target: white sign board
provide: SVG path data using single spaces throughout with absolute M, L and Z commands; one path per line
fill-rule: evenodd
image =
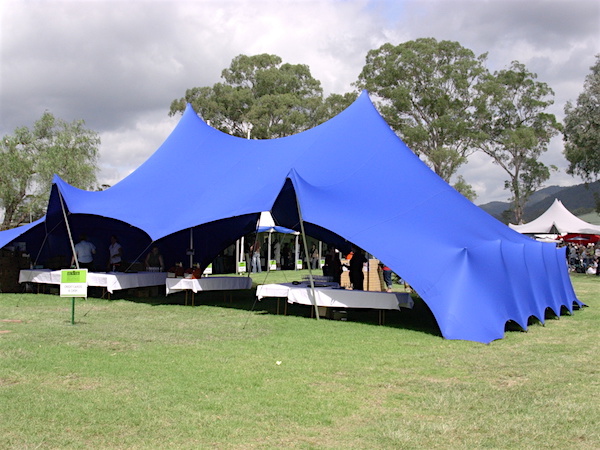
M 62 297 L 87 297 L 87 277 L 88 269 L 63 269 L 61 272 L 60 295 Z

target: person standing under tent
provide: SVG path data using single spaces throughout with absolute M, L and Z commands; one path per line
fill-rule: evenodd
M 291 250 L 289 243 L 285 243 L 283 247 L 283 268 L 287 270 L 291 268 L 292 253 Z
M 329 247 L 327 254 L 325 258 L 325 264 L 323 268 L 325 276 L 331 277 L 332 281 L 341 284 L 341 275 L 343 270 L 339 254 L 334 247 Z
M 281 245 L 279 241 L 279 239 L 275 239 L 273 246 L 274 259 L 276 262 L 276 266 L 279 270 L 281 267 Z
M 146 257 L 145 262 L 146 269 L 152 271 L 164 271 L 165 266 L 162 255 L 158 247 L 154 246 L 150 252 Z
M 250 248 L 250 252 L 252 256 L 252 272 L 254 273 L 258 272 L 262 272 L 260 252 L 261 250 L 261 245 L 258 236 L 253 243 Z
M 75 263 L 76 258 L 79 264 L 79 268 L 86 268 L 91 271 L 93 268 L 93 259 L 96 252 L 96 247 L 91 242 L 87 241 L 87 236 L 81 233 L 79 242 L 75 246 L 75 253 L 72 257 L 71 264 L 72 267 Z
M 349 263 L 349 275 L 350 281 L 352 285 L 353 290 L 364 290 L 364 279 L 363 266 L 367 261 L 367 260 L 362 250 L 360 250 L 356 247 L 353 247 L 353 255 Z
M 381 268 L 384 282 L 386 288 L 386 292 L 392 292 L 392 271 L 389 267 L 382 263 L 380 263 Z
M 122 247 L 118 241 L 117 235 L 111 235 L 111 243 L 109 246 L 109 259 L 107 267 L 107 271 L 112 271 L 114 272 L 119 270 L 121 264 L 122 258 Z
M 312 269 L 316 269 L 318 268 L 319 258 L 319 253 L 317 248 L 315 244 L 313 243 L 311 247 L 309 255 L 310 255 L 310 261 L 311 267 Z

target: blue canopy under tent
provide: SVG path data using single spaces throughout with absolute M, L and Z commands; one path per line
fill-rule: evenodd
M 269 211 L 277 225 L 299 233 L 303 224 L 307 235 L 341 249 L 353 243 L 381 260 L 415 289 L 433 313 L 444 338 L 489 342 L 503 337 L 506 321 L 513 321 L 526 330 L 531 315 L 544 322 L 547 308 L 559 316 L 563 307 L 570 312 L 579 304 L 568 275 L 565 250 L 521 235 L 474 205 L 433 172 L 400 140 L 374 107 L 365 91 L 351 106 L 330 120 L 314 128 L 292 136 L 270 140 L 247 140 L 223 133 L 207 125 L 189 105 L 171 135 L 138 169 L 109 189 L 99 192 L 82 191 L 55 177 L 45 218 L 19 233 L 11 230 L 0 232 L 0 248 L 16 239 L 28 240 L 40 226 L 53 231 L 53 241 L 61 242 L 62 198 L 74 236 L 81 231 L 107 242 L 110 234 L 117 233 L 130 254 L 141 253 L 155 242 L 163 249 L 188 249 L 193 229 L 194 260 L 205 268 L 222 249 L 255 230 L 261 212 Z

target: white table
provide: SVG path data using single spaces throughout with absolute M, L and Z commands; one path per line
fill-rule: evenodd
M 187 295 L 190 290 L 192 293 L 192 306 L 194 306 L 194 294 L 201 291 L 219 291 L 252 289 L 252 280 L 249 276 L 229 277 L 214 277 L 202 277 L 198 279 L 190 278 L 166 278 L 165 282 L 167 295 L 183 291 L 186 293 L 185 303 L 187 306 Z
M 315 287 L 316 304 L 321 307 L 340 308 L 365 308 L 382 310 L 400 310 L 401 307 L 410 309 L 415 305 L 409 293 L 392 292 L 394 293 L 350 290 L 332 286 L 324 287 Z M 292 283 L 259 285 L 256 293 L 258 300 L 266 297 L 287 298 L 287 302 L 306 305 L 314 305 L 312 298 L 312 290 L 309 284 L 304 282 L 296 285 Z M 380 316 L 380 323 L 384 318 Z
M 104 287 L 110 294 L 117 290 L 153 286 L 160 286 L 165 284 L 167 272 L 138 272 L 134 273 L 112 272 L 107 273 L 99 272 L 88 272 L 87 279 L 88 286 Z M 61 274 L 61 270 L 41 269 L 27 269 L 20 271 L 19 278 L 19 283 L 28 282 L 43 284 L 60 284 Z

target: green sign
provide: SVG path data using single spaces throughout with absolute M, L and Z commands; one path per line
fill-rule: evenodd
M 67 269 L 61 271 L 61 283 L 85 283 L 87 279 L 87 269 Z
M 246 262 L 242 261 L 238 262 L 238 273 L 242 273 L 247 271 L 247 269 Z
M 61 272 L 60 295 L 62 297 L 87 297 L 87 277 L 88 269 L 63 269 Z

